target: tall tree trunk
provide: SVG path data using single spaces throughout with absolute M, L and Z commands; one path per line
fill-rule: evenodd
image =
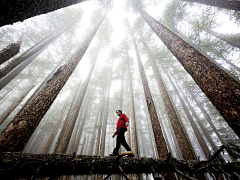
M 31 86 L 31 87 L 27 89 L 27 91 L 22 94 L 20 98 L 9 107 L 5 113 L 3 113 L 0 119 L 0 126 L 5 120 L 13 111 L 22 101 L 33 88 L 35 86 Z
M 57 153 L 66 153 L 69 143 L 74 127 L 76 123 L 81 106 L 87 89 L 89 82 L 95 66 L 97 59 L 101 47 L 101 43 L 100 46 L 99 46 L 93 61 L 91 65 L 91 67 L 87 77 L 83 85 L 80 93 L 78 97 L 77 96 L 77 101 L 76 106 L 72 107 L 74 108 L 69 111 L 72 111 L 69 117 L 67 117 L 67 121 L 68 121 L 66 130 L 62 133 L 64 133 L 55 151 Z
M 160 74 L 157 66 L 153 60 L 151 54 L 150 50 L 146 43 L 144 39 L 142 37 L 142 41 L 146 50 L 150 64 L 151 64 L 154 74 L 155 78 L 156 78 L 159 89 L 166 109 L 169 121 L 170 121 L 175 134 L 176 134 L 176 138 L 180 148 L 182 154 L 184 159 L 192 159 L 192 160 L 196 159 L 196 156 L 191 144 L 191 143 L 188 137 L 185 129 L 181 121 L 178 117 L 173 105 L 166 88 L 163 82 L 163 80 Z
M 76 142 L 72 142 L 74 143 L 72 151 L 69 153 L 77 152 L 80 141 L 80 139 L 81 139 L 85 124 L 89 110 L 89 107 L 91 103 L 91 96 L 88 100 L 87 105 L 86 103 L 86 108 L 81 120 L 81 123 L 79 124 L 79 128 L 78 130 Z M 69 135 L 71 138 L 72 133 L 70 133 Z M 59 153 L 66 153 L 62 151 L 62 152 Z M 69 139 L 70 141 L 70 138 Z
M 205 27 L 203 30 L 220 39 L 223 41 L 224 41 L 231 45 L 240 49 L 240 43 L 238 42 L 236 42 L 226 37 L 225 36 L 213 31 L 209 29 L 205 29 Z M 239 4 L 240 6 L 240 3 Z
M 50 135 L 45 146 L 44 147 L 42 151 L 43 154 L 48 153 L 49 153 L 50 149 L 51 146 L 57 133 L 57 131 L 60 127 L 60 123 L 63 118 L 67 108 L 66 107 L 67 103 L 64 104 L 66 105 L 64 105 L 60 115 L 57 119 L 57 121 L 54 126 Z
M 130 84 L 128 80 L 127 82 L 127 86 L 128 84 L 127 88 L 128 96 L 127 97 L 128 101 L 127 102 L 127 111 L 128 117 L 129 115 L 131 119 L 130 108 L 130 100 L 129 102 L 130 96 L 130 89 L 129 91 Z M 131 129 L 132 125 L 131 124 L 133 122 L 130 121 L 130 126 L 128 126 L 127 135 L 127 142 L 130 148 L 132 149 L 131 136 L 131 132 L 132 134 Z
M 83 141 L 80 153 L 81 156 L 83 153 L 84 148 L 86 143 L 86 136 Z
M 197 99 L 195 94 L 193 94 L 192 90 L 189 90 L 189 92 L 191 96 L 191 97 L 196 103 L 199 108 L 204 116 L 204 117 L 210 125 L 214 132 L 215 133 L 222 144 L 222 145 L 226 145 L 225 141 L 224 141 L 216 128 L 211 119 L 208 113 L 200 103 L 198 99 Z
M 217 7 L 222 8 L 233 10 L 240 11 L 240 3 L 239 1 L 231 0 L 233 1 L 225 0 L 183 0 L 181 1 L 195 2 L 201 4 L 210 5 L 208 6 L 213 6 Z
M 13 120 L 8 126 L 2 133 L 0 137 L 0 151 L 21 151 L 24 147 L 30 137 L 39 123 L 42 118 L 45 114 L 64 85 L 76 67 L 83 56 L 96 33 L 98 29 L 105 17 L 105 16 L 98 22 L 97 22 L 93 28 L 89 33 L 89 34 L 83 42 L 74 56 L 62 66 L 58 69 L 56 73 L 50 78 L 46 84 L 36 97 L 30 101 L 23 111 L 15 118 Z
M 97 114 L 97 116 L 94 126 L 93 130 L 93 134 L 92 138 L 93 136 L 92 142 L 90 155 L 93 155 L 94 146 L 96 141 L 97 129 L 97 127 L 100 122 L 100 107 Z
M 121 88 L 120 101 L 120 108 L 122 111 L 123 107 L 123 92 L 124 78 L 124 67 L 122 64 L 122 69 L 121 82 Z
M 20 81 L 18 82 L 11 87 L 8 88 L 11 89 L 4 94 L 1 92 L 2 93 L 1 96 L 0 100 L 0 104 L 4 102 L 8 97 L 9 99 L 9 96 L 13 93 L 15 89 L 18 89 L 20 84 L 24 82 L 22 81 Z
M 200 110 L 204 116 L 204 117 L 210 125 L 210 126 L 213 130 L 213 132 L 214 132 L 221 143 L 222 145 L 226 145 L 225 141 L 222 138 L 215 126 L 211 120 L 211 119 L 208 113 L 207 112 L 197 99 L 191 90 L 189 90 L 189 92 L 191 96 L 191 97 L 196 103 Z M 233 162 L 234 160 L 234 159 L 229 153 L 229 157 L 230 157 Z M 218 149 L 216 148 L 218 147 L 211 146 L 215 148 L 214 150 Z M 211 141 L 210 139 L 209 143 Z
M 215 152 L 217 150 L 217 146 L 215 144 L 207 131 L 207 130 L 204 126 L 202 122 L 199 118 L 198 116 L 193 108 L 193 107 L 184 93 L 181 89 L 180 87 L 179 90 L 182 95 L 184 100 L 191 111 L 193 116 L 196 120 L 200 127 L 203 133 L 212 147 L 212 148 Z
M 2 10 L 0 12 L 0 27 L 5 25 L 12 24 L 16 22 L 26 20 L 24 19 L 30 18 L 37 15 L 43 14 L 72 5 L 78 3 L 86 1 L 87 0 L 50 0 L 52 1 L 45 0 L 41 1 L 23 0 L 17 0 L 19 1 L 11 0 L 3 0 L 0 2 L 0 6 Z
M 223 57 L 223 59 L 226 63 L 230 65 L 240 72 L 240 67 L 239 67 L 235 64 L 229 60 L 228 60 Z
M 153 130 L 155 139 L 155 141 L 158 153 L 160 159 L 164 159 L 167 158 L 168 151 L 167 147 L 163 134 L 160 124 L 155 107 L 151 94 L 147 79 L 145 73 L 144 68 L 142 64 L 140 56 L 137 45 L 135 40 L 134 35 L 131 28 L 129 24 L 128 23 L 132 39 L 137 59 L 139 70 L 141 77 L 142 82 L 145 96 L 148 109 L 150 117 Z
M 47 38 L 48 36 L 42 41 L 40 42 L 43 44 L 35 46 L 37 48 L 33 48 L 32 50 L 25 54 L 25 53 L 21 56 L 12 60 L 9 64 L 2 69 L 0 75 L 0 90 L 4 87 L 13 79 L 25 68 L 41 53 L 51 44 L 62 34 L 65 32 L 75 24 L 77 22 L 74 22 L 69 26 L 52 37 L 51 38 Z
M 107 94 L 105 108 L 103 114 L 103 120 L 102 133 L 101 137 L 100 150 L 100 156 L 104 156 L 105 150 L 105 143 L 106 135 L 107 121 L 108 117 L 109 105 L 109 101 L 110 91 L 112 76 L 113 60 L 112 61 L 111 65 L 110 69 L 111 67 L 110 73 L 111 71 L 110 76 L 108 82 Z
M 5 67 L 1 69 L 0 75 L 0 79 L 2 78 L 10 72 L 21 63 L 28 58 L 40 50 L 42 46 L 41 45 L 42 43 L 43 45 L 45 41 L 46 42 L 50 35 L 47 36 L 37 43 L 23 53 L 19 56 L 15 58 L 8 62 Z
M 132 76 L 130 64 L 130 61 L 128 53 L 127 54 L 127 63 L 128 67 L 129 83 L 129 93 L 130 97 L 128 98 L 129 100 L 129 109 L 131 117 L 130 116 L 131 124 L 131 129 L 132 147 L 133 153 L 135 157 L 139 157 L 138 142 L 137 134 L 136 129 L 136 124 L 135 113 L 134 100 L 133 91 Z M 129 131 L 128 133 L 130 133 Z
M 60 143 L 62 138 L 63 138 L 64 133 L 62 132 L 66 131 L 67 126 L 68 122 L 68 120 L 67 122 L 69 116 L 73 113 L 72 110 L 75 105 L 77 101 L 77 97 L 82 85 L 83 84 L 79 83 L 77 88 L 75 92 L 74 91 L 74 96 L 72 100 L 72 102 L 67 113 L 66 118 L 65 116 L 64 120 L 62 124 L 62 127 L 59 133 L 59 137 L 58 135 L 56 143 L 53 149 L 53 153 L 56 153 L 57 147 L 58 147 Z
M 172 86 L 173 87 L 176 94 L 180 101 L 181 105 L 182 106 L 185 113 L 186 114 L 192 128 L 201 147 L 206 158 L 210 156 L 211 153 L 210 152 L 205 141 L 204 140 L 198 128 L 197 127 L 196 123 L 195 123 L 193 118 L 191 114 L 190 113 L 189 109 L 185 103 L 179 91 L 173 81 L 169 74 L 165 71 L 165 73 L 167 76 Z
M 210 100 L 215 106 L 226 121 L 238 136 L 240 136 L 240 98 L 240 84 L 213 63 L 194 48 L 163 25 L 157 21 L 144 11 L 143 9 L 139 8 L 138 10 L 141 15 L 144 19 L 163 42 L 183 66 Z
M 96 126 L 98 126 L 97 131 L 97 136 L 96 140 L 95 151 L 94 155 L 96 156 L 99 155 L 99 147 L 101 136 L 102 121 L 100 120 L 98 125 Z M 99 118 L 102 119 L 103 109 L 102 107 L 100 110 L 100 113 Z
M 105 75 L 105 80 L 104 82 L 103 89 L 101 97 L 102 97 L 101 102 L 102 106 L 100 106 L 100 110 L 99 119 L 97 126 L 97 136 L 96 140 L 95 151 L 94 155 L 96 156 L 99 155 L 99 150 L 100 146 L 99 146 L 101 138 L 101 131 L 103 123 L 102 120 L 103 119 L 104 105 L 106 100 L 105 95 L 107 87 L 107 83 L 106 82 L 107 82 L 106 78 L 107 79 Z
M 220 63 L 214 59 L 212 58 L 205 52 L 198 46 L 200 45 L 197 45 L 193 44 L 190 40 L 181 35 L 181 33 L 179 32 L 175 33 L 183 40 L 188 43 L 188 44 L 194 48 L 204 56 L 212 62 L 226 73 L 232 78 L 239 83 L 240 83 L 240 81 L 236 75 L 234 74 L 228 69 Z M 225 57 L 222 57 L 226 62 L 227 63 L 231 65 L 232 66 L 237 69 L 235 64 L 234 66 L 230 61 L 229 61 L 225 59 L 223 58 Z
M 4 63 L 5 62 L 14 56 L 19 53 L 20 47 L 22 42 L 20 41 L 16 43 L 13 43 L 7 46 L 7 47 L 0 51 L 0 64 Z

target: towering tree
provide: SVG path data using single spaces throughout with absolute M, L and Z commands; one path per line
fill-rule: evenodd
M 19 53 L 20 47 L 22 42 L 20 41 L 16 43 L 13 43 L 7 46 L 7 47 L 0 51 L 0 64 L 4 63 L 5 62 L 14 56 Z
M 192 77 L 198 85 L 215 106 L 230 126 L 239 137 L 240 135 L 240 105 L 240 84 L 232 78 L 212 62 L 193 47 L 187 43 L 182 39 L 159 22 L 153 18 L 142 9 L 138 7 L 138 10 L 141 15 L 148 24 L 178 60 Z
M 84 129 L 88 114 L 92 98 L 92 95 L 89 99 L 88 97 L 88 102 L 87 102 L 85 110 L 82 117 L 81 122 L 79 122 L 79 126 L 76 140 L 77 141 L 73 142 L 73 144 L 72 149 L 70 149 L 70 153 L 77 152 L 79 146 L 80 140 L 82 136 L 83 131 Z
M 208 113 L 203 106 L 196 97 L 196 95 L 192 92 L 193 91 L 189 89 L 189 94 L 190 92 L 191 97 L 196 103 L 198 107 L 199 107 L 205 118 L 210 125 L 214 132 L 217 136 L 220 141 L 223 145 L 227 145 L 226 144 L 219 133 L 212 121 L 209 114 Z
M 76 67 L 86 51 L 88 47 L 95 35 L 98 29 L 105 17 L 105 16 L 98 21 L 89 33 L 87 37 L 85 38 L 75 54 L 74 53 L 73 57 L 57 70 L 55 74 L 49 79 L 47 83 L 39 93 L 28 104 L 17 117 L 14 118 L 12 122 L 8 125 L 2 133 L 0 137 L 0 151 L 21 151 L 24 147 L 30 137 L 39 123 L 42 118 L 47 111 L 62 88 Z
M 49 38 L 48 37 L 48 36 L 32 47 L 35 47 L 33 48 L 29 48 L 32 50 L 28 51 L 27 49 L 27 53 L 23 53 L 23 55 L 18 57 L 14 59 L 1 70 L 0 77 L 0 89 L 2 89 L 4 87 L 13 79 L 27 66 L 41 53 L 52 43 L 62 34 L 71 28 L 77 21 L 76 21 L 58 33 Z
M 51 147 L 53 143 L 53 142 L 58 130 L 59 130 L 61 122 L 62 118 L 63 119 L 67 109 L 67 103 L 65 103 L 63 107 L 59 117 L 55 118 L 58 119 L 55 121 L 57 121 L 54 126 L 48 139 L 47 142 L 44 147 L 42 151 L 43 155 L 45 153 L 49 153 Z
M 128 24 L 134 47 L 137 59 L 139 70 L 141 77 L 144 91 L 147 105 L 151 121 L 155 139 L 155 141 L 158 153 L 160 159 L 164 159 L 167 157 L 168 151 L 167 147 L 162 131 L 157 114 L 155 107 L 150 90 L 143 66 L 141 60 L 137 45 L 135 40 L 134 35 L 130 26 L 128 22 L 127 24 Z
M 67 118 L 67 126 L 64 132 L 62 132 L 63 134 L 57 147 L 56 148 L 56 153 L 66 153 L 68 146 L 73 130 L 76 123 L 81 106 L 87 89 L 89 82 L 95 66 L 99 52 L 101 47 L 101 42 L 98 48 L 97 48 L 95 56 L 93 58 L 93 62 L 91 63 L 91 67 L 87 77 L 84 83 L 83 84 L 81 91 L 78 96 L 77 99 L 76 105 L 72 107 L 71 112 Z
M 157 66 L 153 60 L 151 54 L 150 50 L 142 36 L 142 38 L 141 39 L 147 53 L 148 57 L 148 59 L 152 67 L 154 74 L 155 78 L 156 78 L 159 89 L 163 99 L 164 104 L 166 108 L 167 114 L 170 121 L 175 134 L 184 159 L 196 159 L 196 156 L 193 149 L 189 139 L 188 138 L 187 134 L 181 121 L 178 117 L 173 105 L 166 88 L 163 82 L 163 80 L 160 74 Z
M 81 156 L 83 153 L 83 152 L 86 142 L 86 137 L 84 137 L 84 138 L 81 149 L 80 154 Z
M 24 109 L 31 100 L 37 95 L 47 82 L 53 75 L 59 67 L 61 63 L 65 60 L 66 56 L 61 60 L 60 61 L 52 71 L 47 77 L 43 82 L 42 80 L 42 82 L 38 87 L 26 101 L 22 106 L 21 108 L 15 116 L 14 118 L 18 116 L 20 112 Z
M 36 48 L 41 46 L 40 45 L 44 43 L 48 39 L 50 35 L 49 35 L 45 37 L 37 43 L 30 48 L 24 52 L 19 56 L 13 59 L 9 62 L 8 63 L 5 67 L 1 69 L 0 75 L 0 79 L 2 78 L 10 72 L 21 63 L 25 60 L 31 56 L 39 50 L 42 48 Z
M 6 111 L 7 112 L 3 112 L 1 115 L 0 122 L 0 126 L 4 121 L 12 112 L 22 101 L 32 89 L 34 86 L 29 87 L 31 88 L 27 88 L 27 91 L 22 94 L 20 98 L 16 100 L 17 101 L 13 103 Z
M 178 89 L 174 83 L 172 79 L 169 74 L 165 71 L 165 73 L 167 76 L 172 86 L 173 87 L 176 94 L 180 101 L 182 108 L 183 106 L 184 112 L 185 112 L 190 123 L 195 135 L 196 135 L 196 137 L 201 147 L 206 158 L 209 157 L 210 153 L 210 152 L 207 145 L 202 136 L 191 114 L 190 113 L 189 109 L 185 103 Z
M 15 22 L 22 21 L 28 18 L 30 18 L 34 16 L 47 13 L 62 8 L 78 3 L 86 1 L 87 0 L 50 0 L 52 1 L 45 0 L 41 1 L 21 0 L 16 1 L 14 0 L 2 0 L 0 3 L 1 10 L 0 13 L 0 26 L 2 26 L 15 23 Z
M 96 124 L 97 130 L 96 129 L 97 133 L 96 142 L 94 155 L 96 156 L 99 155 L 99 146 L 101 138 L 101 131 L 103 124 L 102 119 L 103 121 L 103 116 L 104 106 L 100 106 L 99 109 L 100 113 L 99 111 L 99 121 L 97 125 Z M 104 83 L 102 88 L 101 99 L 100 103 L 103 105 L 104 105 L 106 100 L 105 96 L 107 87 L 107 79 L 105 75 L 105 78 Z
M 77 98 L 80 92 L 82 84 L 80 81 L 74 93 L 73 99 L 70 106 L 69 105 L 69 109 L 67 111 L 66 118 L 65 116 L 62 124 L 62 128 L 60 130 L 59 134 L 57 138 L 57 141 L 53 149 L 53 153 L 57 153 L 57 148 L 58 148 L 60 143 L 63 138 L 64 133 L 68 127 L 67 125 L 68 123 L 67 119 L 68 121 L 69 115 L 70 117 L 72 113 L 75 113 L 73 112 L 72 112 L 74 108 L 73 108 L 77 102 L 78 100 Z
M 132 76 L 130 64 L 130 59 L 127 51 L 127 63 L 128 67 L 129 81 L 129 93 L 130 97 L 129 98 L 129 112 L 131 116 L 130 115 L 131 125 L 131 129 L 132 147 L 133 153 L 135 157 L 139 157 L 138 143 L 136 127 L 135 109 L 134 104 L 133 87 L 132 80 Z M 130 133 L 129 131 L 128 133 Z
M 91 145 L 92 143 L 91 148 L 91 152 L 88 154 L 93 155 L 93 152 L 95 144 L 97 132 L 97 128 L 99 127 L 97 127 L 100 122 L 100 107 L 97 113 L 96 119 L 94 123 L 93 133 L 92 131 L 93 134 L 92 139 Z
M 202 29 L 205 31 L 218 38 L 226 42 L 231 45 L 240 49 L 240 43 L 238 42 L 236 42 L 228 38 L 223 35 L 213 31 L 210 29 Z
M 110 91 L 112 76 L 113 60 L 112 61 L 110 68 L 111 68 L 110 70 L 110 74 L 107 87 L 108 86 L 106 94 L 106 101 L 104 106 L 103 119 L 102 132 L 101 136 L 100 149 L 100 156 L 104 156 L 105 150 L 105 143 L 106 135 L 107 121 L 108 117 L 109 105 L 109 101 Z
M 213 6 L 217 7 L 222 8 L 233 10 L 240 11 L 240 2 L 238 1 L 232 0 L 234 1 L 224 0 L 183 0 L 181 1 L 195 2 L 201 4 L 210 5 L 208 6 Z

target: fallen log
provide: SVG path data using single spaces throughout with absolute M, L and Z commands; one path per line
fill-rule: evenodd
M 165 160 L 150 158 L 139 158 L 125 157 L 121 158 L 113 157 L 89 156 L 85 155 L 75 155 L 53 154 L 26 154 L 2 152 L 4 153 L 0 153 L 0 173 L 2 177 L 8 177 L 8 179 L 15 178 L 29 178 L 34 176 L 35 178 L 50 177 L 58 177 L 62 175 L 107 174 L 119 174 L 123 173 L 119 169 L 120 165 L 125 174 L 162 173 L 175 172 L 184 176 L 189 177 L 191 176 L 197 179 L 198 175 L 204 172 L 219 173 L 226 173 L 228 177 L 234 179 L 234 175 L 240 174 L 240 162 L 218 163 L 220 161 L 193 161 L 179 160 L 173 157 L 169 154 L 168 158 Z

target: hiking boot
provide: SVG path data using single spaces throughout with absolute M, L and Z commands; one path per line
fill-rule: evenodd
M 130 154 L 128 155 L 126 156 L 128 157 L 134 157 L 134 154 Z
M 134 154 L 132 153 L 130 154 L 128 154 L 127 157 L 134 157 Z M 129 152 L 131 152 L 130 150 Z
M 108 156 L 119 156 L 119 153 L 115 152 L 113 152 Z

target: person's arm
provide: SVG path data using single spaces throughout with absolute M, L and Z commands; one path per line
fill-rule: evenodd
M 124 114 L 123 115 L 124 120 L 125 118 L 126 126 L 129 126 L 129 121 L 128 117 Z
M 113 139 L 116 135 L 117 133 L 117 130 L 112 136 Z

